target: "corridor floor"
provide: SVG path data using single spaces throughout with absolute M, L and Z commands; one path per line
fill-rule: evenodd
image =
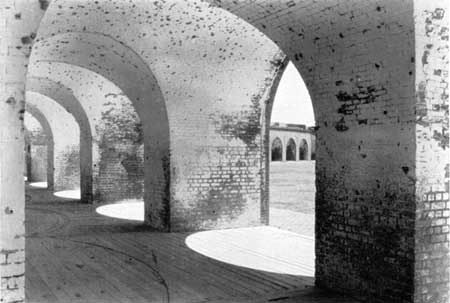
M 149 230 L 137 222 L 128 221 L 102 216 L 96 213 L 94 206 L 82 204 L 77 201 L 55 197 L 47 190 L 27 187 L 26 224 L 27 231 L 26 250 L 26 302 L 35 303 L 59 302 L 63 303 L 112 302 L 110 303 L 172 302 L 355 302 L 335 294 L 320 291 L 314 288 L 311 274 L 300 275 L 282 274 L 229 264 L 206 256 L 204 250 L 199 253 L 188 247 L 186 239 L 193 233 L 161 233 Z M 240 254 L 255 255 L 255 250 L 250 247 L 244 247 L 239 243 Z M 209 240 L 198 237 L 194 234 L 194 242 L 205 248 Z M 289 251 L 284 260 L 275 260 L 287 266 L 294 253 Z M 273 257 L 258 251 L 258 256 L 273 263 Z M 223 242 L 226 247 L 227 231 L 221 231 Z M 232 231 L 241 234 L 245 237 L 245 228 Z M 266 227 L 274 234 L 275 228 Z M 257 233 L 264 235 L 264 228 Z M 230 247 L 239 245 L 231 242 Z M 292 262 L 291 267 L 299 266 Z

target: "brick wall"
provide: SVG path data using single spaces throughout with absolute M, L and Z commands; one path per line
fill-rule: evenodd
M 124 101 L 123 96 L 121 100 L 112 100 L 105 104 L 102 113 L 102 118 L 96 126 L 98 152 L 99 152 L 98 162 L 96 162 L 98 172 L 95 176 L 95 199 L 99 201 L 107 201 L 111 202 L 129 199 L 143 199 L 144 171 L 144 155 L 143 136 L 141 124 L 134 108 L 129 100 Z
M 261 136 L 257 134 L 261 117 L 261 109 L 280 59 L 278 49 L 265 37 L 232 15 L 221 10 L 213 9 L 204 3 L 196 4 L 190 2 L 162 3 L 160 8 L 144 2 L 136 2 L 136 7 L 118 6 L 102 1 L 103 11 L 97 10 L 94 3 L 86 4 L 83 8 L 71 9 L 69 4 L 60 1 L 59 6 L 50 6 L 38 38 L 43 48 L 39 47 L 39 56 L 69 60 L 86 65 L 92 70 L 99 70 L 81 50 L 70 58 L 61 51 L 48 51 L 51 46 L 66 38 L 70 46 L 61 44 L 59 48 L 78 47 L 83 42 L 88 48 L 102 38 L 109 47 L 116 45 L 103 37 L 113 37 L 118 42 L 130 48 L 142 58 L 147 66 L 141 71 L 151 70 L 157 79 L 167 105 L 171 127 L 171 154 L 161 148 L 149 154 L 149 161 L 157 161 L 164 175 L 150 183 L 149 192 L 156 186 L 158 191 L 164 190 L 165 197 L 161 200 L 168 200 L 168 189 L 160 180 L 171 178 L 172 229 L 195 229 L 256 224 L 260 223 L 260 172 L 263 161 L 257 150 L 261 148 Z M 130 96 L 127 86 L 138 87 L 119 75 L 111 73 L 107 75 Z M 159 213 L 167 213 L 165 208 L 147 207 L 147 216 L 152 220 L 166 220 Z M 153 146 L 168 137 L 168 130 L 161 129 L 146 146 Z M 154 121 L 147 129 L 168 126 Z M 210 197 L 214 200 L 208 209 L 203 206 Z M 103 19 L 106 14 L 109 21 L 100 25 L 96 20 Z M 241 119 L 238 129 L 233 129 L 235 119 Z M 160 16 L 173 15 L 173 19 L 154 18 Z M 128 24 L 122 24 L 123 13 L 127 16 Z M 252 85 L 241 86 L 249 79 L 253 79 Z M 112 56 L 106 49 L 102 49 L 102 55 Z M 188 52 L 190 60 L 179 60 Z M 235 33 L 231 26 L 239 27 L 239 34 Z M 237 161 L 245 155 L 250 155 L 247 160 Z M 133 33 L 139 33 L 139 39 L 135 39 Z M 205 22 L 205 12 L 210 20 Z M 256 46 L 258 50 L 258 56 L 254 55 Z M 138 109 L 139 114 L 144 114 L 143 109 Z M 185 15 L 188 10 L 192 16 Z M 243 176 L 233 178 L 235 174 Z M 230 69 L 230 61 L 234 67 Z M 77 43 L 70 44 L 75 39 Z M 197 47 L 202 42 L 202 48 Z

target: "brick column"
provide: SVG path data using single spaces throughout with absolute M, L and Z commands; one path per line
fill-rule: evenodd
M 0 262 L 1 288 L 1 302 L 23 302 L 25 298 L 24 289 L 25 254 L 24 223 L 24 184 L 23 177 L 24 155 L 23 117 L 25 96 L 24 91 L 25 77 L 30 49 L 43 11 L 40 7 L 40 1 L 10 0 L 3 0 L 0 9 L 0 28 L 2 35 L 0 39 L 0 171 L 0 203 L 1 239 Z

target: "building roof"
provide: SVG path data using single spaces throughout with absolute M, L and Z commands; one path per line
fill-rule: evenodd
M 313 126 L 309 127 L 303 124 L 297 124 L 285 123 L 275 122 L 271 124 L 270 129 L 271 130 L 290 131 L 300 132 L 305 133 L 314 133 L 315 131 L 315 127 Z

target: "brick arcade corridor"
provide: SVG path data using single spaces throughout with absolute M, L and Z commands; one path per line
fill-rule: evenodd
M 197 0 L 2 0 L 0 6 L 0 251 L 1 301 L 6 303 L 41 302 L 137 302 L 150 301 L 227 302 L 270 301 L 339 302 L 346 301 L 322 290 L 331 290 L 368 303 L 448 303 L 450 294 L 449 111 L 449 26 L 448 0 Z M 271 120 L 276 92 L 289 63 L 299 73 L 310 96 L 315 127 L 294 127 L 291 121 L 282 127 Z M 130 222 L 101 216 L 94 211 L 100 205 L 141 200 L 141 222 Z M 24 187 L 24 172 L 30 182 L 47 183 L 48 189 Z M 53 196 L 51 192 L 79 193 L 80 201 Z M 278 240 L 291 236 L 295 248 L 284 248 Z M 302 134 L 291 137 L 281 128 L 296 129 Z M 315 165 L 294 163 L 315 159 Z M 259 250 L 272 245 L 272 254 Z M 289 163 L 270 163 L 271 158 Z M 271 137 L 271 129 L 281 133 Z

